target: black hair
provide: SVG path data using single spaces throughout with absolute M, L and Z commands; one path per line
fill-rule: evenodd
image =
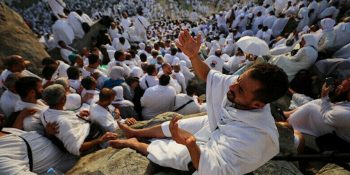
M 169 84 L 170 80 L 170 76 L 165 74 L 164 74 L 160 76 L 159 81 L 159 85 L 163 86 L 167 86 Z
M 27 97 L 29 91 L 34 90 L 36 91 L 37 89 L 37 83 L 41 80 L 35 77 L 23 77 L 16 81 L 15 86 L 16 91 L 18 94 L 22 99 Z
M 93 87 L 92 86 L 94 82 L 95 81 L 93 77 L 89 76 L 88 76 L 84 78 L 83 78 L 81 82 L 81 84 L 83 87 L 84 88 L 87 90 L 92 90 Z
M 55 62 L 57 61 L 52 58 L 48 57 L 47 57 L 43 59 L 41 63 L 43 66 L 49 66 L 47 65 L 58 64 Z
M 140 55 L 140 59 L 142 62 L 146 62 L 147 60 L 147 55 L 145 53 L 141 53 Z
M 96 63 L 100 60 L 99 59 L 98 55 L 94 54 L 90 54 L 88 57 L 89 64 L 91 65 Z
M 80 71 L 77 67 L 73 66 L 72 66 L 67 69 L 67 73 L 68 79 L 76 80 L 79 79 L 80 75 Z
M 53 75 L 56 71 L 56 67 L 55 67 L 52 65 L 47 65 L 49 66 L 45 66 L 42 71 L 42 75 L 44 79 L 49 80 L 51 79 Z
M 124 53 L 124 52 L 120 50 L 119 50 L 115 52 L 114 55 L 115 60 L 119 60 L 119 57 L 125 54 Z
M 249 75 L 251 79 L 258 80 L 261 84 L 263 86 L 259 89 L 255 91 L 255 99 L 264 103 L 269 103 L 274 101 L 278 99 L 286 93 L 289 86 L 288 78 L 286 73 L 280 68 L 278 66 L 266 63 L 261 63 L 263 64 L 258 64 L 253 66 L 248 70 L 252 70 L 251 71 Z
M 156 70 L 156 66 L 152 64 L 150 64 L 149 66 L 148 64 L 146 71 L 148 75 L 152 75 Z

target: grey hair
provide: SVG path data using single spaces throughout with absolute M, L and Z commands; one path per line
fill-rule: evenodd
M 9 75 L 8 75 L 4 83 L 5 87 L 8 89 L 14 87 L 15 84 L 17 80 L 21 78 L 22 76 L 20 73 L 16 72 L 17 73 L 13 73 Z
M 60 78 L 56 80 L 55 79 L 54 84 L 59 84 L 63 86 L 65 88 L 69 87 L 68 86 L 66 79 L 62 78 Z
M 57 105 L 60 101 L 65 95 L 65 89 L 62 85 L 58 84 L 54 84 L 45 88 L 43 92 L 43 100 L 48 104 L 46 105 L 52 106 Z

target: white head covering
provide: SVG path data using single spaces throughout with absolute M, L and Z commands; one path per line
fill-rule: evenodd
M 73 93 L 66 96 L 66 102 L 64 106 L 64 109 L 67 110 L 72 110 L 74 111 L 80 108 L 81 106 L 81 96 L 78 94 Z
M 328 31 L 332 31 L 335 24 L 336 23 L 335 20 L 334 20 L 330 18 L 324 18 L 326 19 L 322 19 L 320 22 L 321 26 L 323 30 L 323 31 L 328 32 Z
M 116 86 L 112 89 L 116 92 L 116 95 L 114 101 L 113 100 L 112 104 L 117 104 L 121 106 L 133 106 L 135 105 L 131 102 L 127 100 L 124 100 L 123 95 L 123 88 L 120 86 Z
M 142 69 L 136 66 L 131 70 L 130 76 L 133 77 L 141 78 L 144 74 Z
M 123 90 L 122 86 L 116 86 L 114 87 L 113 88 L 114 92 L 115 90 L 116 95 L 114 101 L 120 101 L 124 100 L 123 95 Z
M 146 49 L 145 48 L 145 44 L 143 43 L 139 43 L 139 48 L 142 50 Z
M 110 78 L 114 80 L 118 80 L 119 79 L 124 80 L 126 76 L 124 70 L 124 68 L 120 66 L 114 66 L 111 70 L 110 74 L 109 75 Z
M 305 46 L 303 47 L 308 46 L 312 46 L 316 49 L 317 49 L 317 45 L 318 45 L 316 38 L 311 34 L 305 34 L 302 36 L 305 41 Z

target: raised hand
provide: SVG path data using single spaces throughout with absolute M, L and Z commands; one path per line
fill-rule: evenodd
M 175 43 L 177 47 L 181 49 L 183 53 L 187 55 L 190 59 L 194 57 L 198 54 L 201 44 L 201 36 L 200 34 L 193 38 L 188 31 L 189 30 L 182 30 L 180 34 L 178 39 Z

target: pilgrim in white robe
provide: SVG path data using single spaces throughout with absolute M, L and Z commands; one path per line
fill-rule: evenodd
M 129 50 L 131 46 L 128 40 L 129 39 L 125 39 L 125 43 L 124 44 L 120 43 L 119 38 L 114 38 L 112 44 L 112 45 L 115 49 L 116 51 L 120 51 L 120 50 L 124 51 L 128 51 Z
M 37 100 L 37 102 L 36 104 L 32 103 L 28 103 L 21 100 L 19 100 L 16 105 L 14 111 L 16 112 L 21 111 L 27 108 L 34 109 L 38 110 L 37 111 L 37 112 L 27 117 L 23 120 L 23 130 L 28 131 L 36 131 L 41 134 L 44 134 L 44 129 L 41 122 L 40 117 L 41 117 L 43 112 L 48 108 L 48 106 L 44 104 L 41 100 Z
M 44 111 L 41 118 L 42 124 L 43 122 L 44 127 L 46 127 L 47 123 L 54 123 L 54 122 L 58 123 L 59 128 L 59 132 L 54 135 L 61 141 L 62 141 L 64 146 L 67 150 L 71 154 L 79 156 L 80 155 L 80 151 L 81 146 L 84 142 L 89 133 L 90 129 L 90 124 L 86 121 L 78 117 L 75 112 L 71 111 L 57 110 L 48 108 L 45 112 Z
M 303 133 L 318 137 L 325 134 L 332 133 L 334 130 L 338 136 L 348 142 L 350 141 L 350 122 L 349 117 L 350 107 L 350 103 L 345 101 L 343 102 L 331 103 L 328 97 L 323 98 L 319 99 L 309 102 L 302 106 L 297 109 L 288 119 L 289 124 L 291 124 L 294 129 L 299 131 Z
M 146 119 L 150 119 L 161 113 L 171 111 L 173 110 L 176 93 L 175 89 L 169 85 L 167 86 L 156 85 L 147 89 L 146 90 L 140 101 L 143 108 L 142 110 L 142 114 L 145 120 Z
M 281 33 L 284 29 L 286 25 L 287 24 L 289 19 L 287 18 L 277 18 L 273 25 L 271 29 L 272 29 L 272 35 L 275 37 L 281 34 Z
M 1 95 L 0 102 L 0 106 L 1 110 L 4 114 L 7 118 L 8 117 L 14 112 L 15 108 L 15 106 L 20 99 L 20 96 L 17 94 L 9 90 L 7 90 Z
M 333 56 L 335 58 L 340 58 L 349 59 L 350 57 L 350 43 L 346 45 L 334 53 Z
M 61 40 L 65 42 L 65 43 L 69 45 L 72 44 L 73 40 L 74 40 L 75 36 L 74 32 L 72 28 L 68 23 L 67 20 L 63 19 L 59 19 L 53 24 L 52 29 L 54 40 L 56 44 Z
M 68 23 L 72 28 L 74 32 L 75 38 L 79 38 L 77 39 L 84 38 L 82 37 L 86 34 L 85 33 L 82 27 L 83 20 L 82 19 L 79 15 L 78 13 L 74 12 L 70 12 L 70 13 L 67 18 Z
M 235 72 L 242 66 L 246 59 L 245 56 L 239 56 L 233 55 L 235 56 L 232 56 L 228 62 L 224 63 L 224 69 L 228 71 L 230 73 L 228 74 L 233 74 Z
M 111 111 L 113 112 L 115 108 L 112 105 L 108 106 L 108 109 L 105 108 L 96 103 L 90 106 L 90 114 L 89 118 L 91 122 L 96 123 L 97 123 L 101 126 L 107 131 L 112 132 L 116 132 L 116 128 L 117 130 L 119 127 L 115 118 L 112 114 Z
M 66 172 L 74 166 L 78 159 L 78 158 L 67 153 L 64 153 L 58 148 L 48 139 L 42 135 L 36 132 L 27 132 L 13 128 L 4 128 L 3 131 L 8 132 L 5 136 L 0 137 L 0 174 L 9 175 L 24 174 L 28 175 L 41 174 L 45 174 L 49 168 L 53 168 L 62 172 Z M 28 152 L 26 144 L 22 138 L 26 140 L 31 148 L 33 161 L 33 172 L 30 171 L 29 162 Z
M 176 112 L 183 115 L 187 115 L 199 113 L 206 110 L 204 108 L 205 105 L 200 105 L 198 102 L 198 97 L 196 96 L 190 96 L 186 94 L 182 93 L 176 95 L 174 109 L 175 110 L 179 108 L 185 104 L 188 103 L 187 105 L 181 109 L 177 111 Z M 189 103 L 188 102 L 192 100 L 193 101 Z
M 66 6 L 66 4 L 62 1 L 64 0 L 47 0 L 48 3 L 54 15 L 58 18 L 60 18 L 59 14 L 62 15 L 64 15 L 64 12 L 63 11 Z
M 224 61 L 219 57 L 215 55 L 210 55 L 204 62 L 208 65 L 210 69 L 212 69 L 216 70 L 220 72 L 222 72 L 224 64 Z
M 155 86 L 159 84 L 159 81 L 157 76 L 152 76 L 147 74 L 143 76 L 140 80 L 140 87 L 144 90 L 148 89 L 147 88 Z
M 337 24 L 334 28 L 335 37 L 333 49 L 337 50 L 342 47 L 349 43 L 350 43 L 350 23 L 342 23 L 344 22 Z
M 136 33 L 139 37 L 142 42 L 146 42 L 147 41 L 147 37 L 146 32 L 147 28 L 151 25 L 150 24 L 146 18 L 142 16 L 137 15 L 135 18 L 134 23 L 135 27 L 135 31 Z
M 193 134 L 196 138 L 200 151 L 199 169 L 196 173 L 201 175 L 218 174 L 246 174 L 256 169 L 264 164 L 279 152 L 278 132 L 275 123 L 271 114 L 269 104 L 265 105 L 262 109 L 248 110 L 241 110 L 233 108 L 231 103 L 227 100 L 226 95 L 230 85 L 237 79 L 237 76 L 231 76 L 223 75 L 216 71 L 211 70 L 208 75 L 207 82 L 207 104 L 208 116 L 199 117 L 181 120 L 179 122 L 179 127 Z M 161 139 L 152 141 L 147 150 L 149 154 L 147 156 L 151 161 L 160 165 L 186 171 L 191 160 L 189 153 L 186 147 L 177 143 L 173 140 Z M 169 122 L 166 122 L 161 125 L 164 136 L 171 137 Z
M 186 84 L 188 84 L 188 83 L 191 79 L 195 77 L 194 73 L 190 71 L 191 70 L 187 67 L 185 62 L 184 61 L 180 61 L 180 63 L 179 63 L 181 71 L 183 74 L 184 75 Z
M 289 55 L 279 55 L 271 59 L 269 62 L 278 66 L 284 70 L 288 76 L 288 81 L 292 81 L 297 73 L 302 69 L 307 69 L 314 64 L 316 60 L 318 55 L 317 48 L 317 44 L 315 39 L 312 35 L 308 34 L 307 34 L 303 36 L 305 43 L 304 47 L 300 48 L 297 53 L 293 56 Z

